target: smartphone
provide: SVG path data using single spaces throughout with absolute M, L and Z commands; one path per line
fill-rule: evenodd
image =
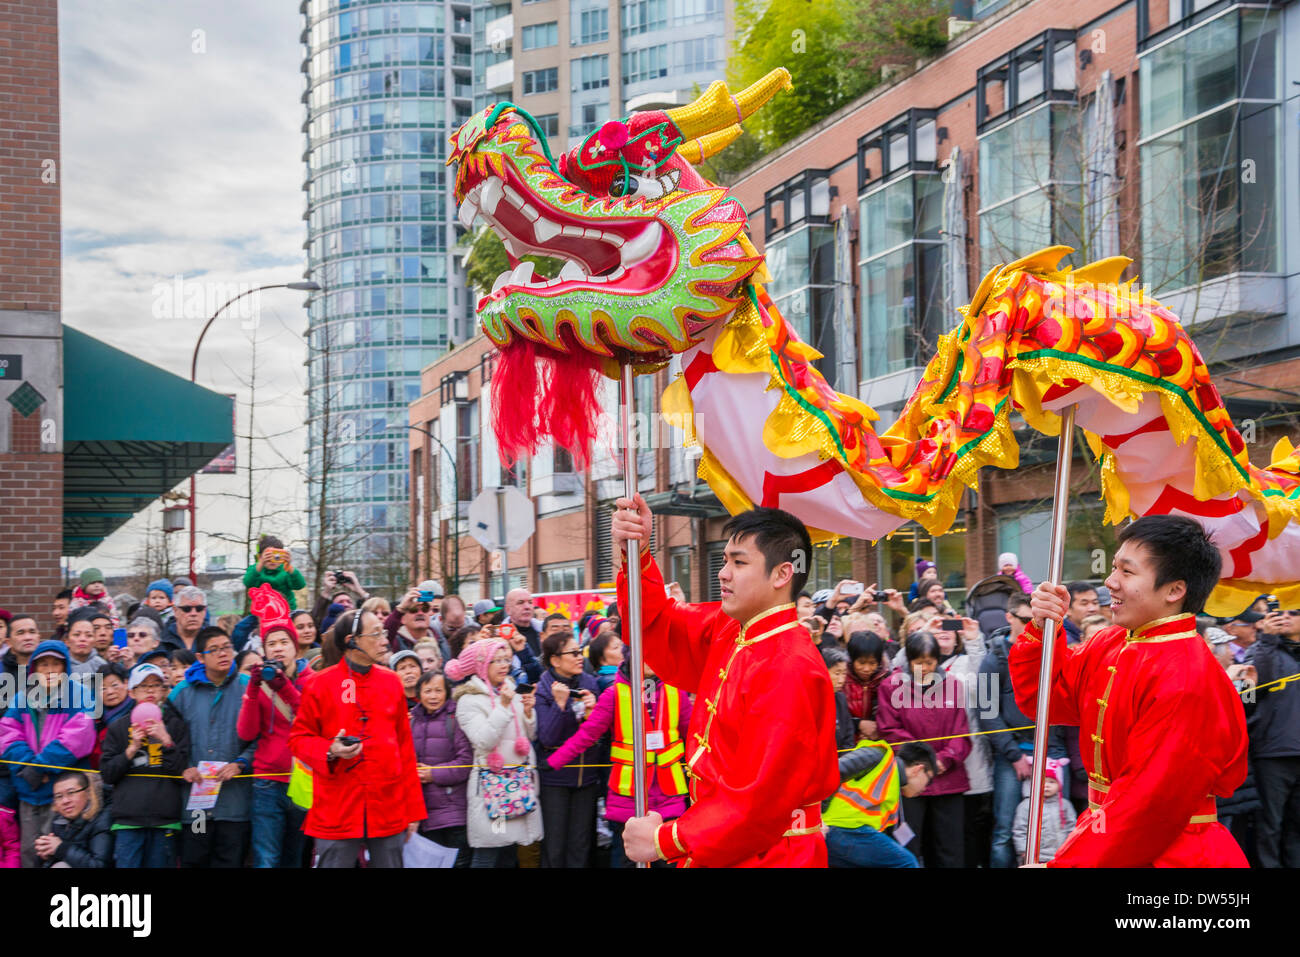
M 335 738 L 343 747 L 350 747 L 360 743 L 362 738 L 355 736 L 339 736 Z
M 424 603 L 431 603 L 439 597 L 433 591 L 420 591 L 418 594 L 418 601 Z
M 534 689 L 533 685 L 526 683 L 518 683 L 515 688 L 516 693 L 522 695 L 533 693 Z
M 843 595 L 861 595 L 865 588 L 863 583 L 859 582 L 853 582 L 843 586 L 841 592 Z
M 123 627 L 119 627 L 114 629 L 113 645 L 117 647 L 127 647 L 127 629 Z
M 963 630 L 963 622 L 959 619 L 944 618 L 941 624 L 941 629 L 945 631 L 955 632 L 959 632 Z

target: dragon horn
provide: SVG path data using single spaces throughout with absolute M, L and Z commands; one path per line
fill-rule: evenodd
M 779 91 L 792 87 L 789 70 L 779 67 L 734 96 L 723 81 L 715 81 L 694 103 L 666 111 L 667 116 L 671 119 L 686 140 L 699 138 L 711 133 L 722 131 L 742 121 L 752 115 Z
M 733 124 L 725 129 L 684 142 L 677 150 L 678 155 L 694 166 L 706 159 L 720 152 L 741 136 L 743 131 L 739 124 Z

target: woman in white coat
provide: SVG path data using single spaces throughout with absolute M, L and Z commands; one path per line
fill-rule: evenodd
M 536 736 L 535 694 L 517 694 L 509 674 L 513 653 L 504 639 L 486 639 L 466 646 L 458 657 L 446 663 L 445 672 L 454 681 L 465 680 L 452 694 L 457 703 L 456 718 L 473 747 L 475 768 L 471 771 L 467 791 L 467 825 L 472 867 L 492 867 L 515 856 L 515 845 L 532 845 L 543 838 L 542 816 L 536 799 L 539 792 L 535 758 L 530 740 Z M 489 814 L 489 800 L 495 816 Z

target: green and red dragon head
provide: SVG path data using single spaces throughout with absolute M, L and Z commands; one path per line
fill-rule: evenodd
M 507 462 L 534 451 L 548 437 L 582 457 L 594 437 L 599 409 L 595 394 L 601 372 L 612 375 L 621 362 L 648 370 L 697 344 L 706 330 L 734 313 L 762 259 L 745 234 L 746 212 L 724 189 L 706 180 L 694 166 L 738 138 L 742 122 L 789 82 L 789 73 L 781 68 L 737 95 L 716 82 L 693 104 L 671 110 L 637 112 L 592 131 L 578 146 L 554 160 L 536 120 L 512 104 L 500 103 L 473 117 L 454 134 L 449 162 L 459 164 L 455 186 L 460 220 L 468 229 L 479 216 L 502 238 L 512 267 L 476 305 L 483 330 L 502 352 L 493 381 L 493 409 L 499 448 Z M 528 255 L 550 257 L 564 262 L 557 276 L 537 276 Z

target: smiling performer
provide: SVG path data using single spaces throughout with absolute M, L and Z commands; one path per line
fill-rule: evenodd
M 1088 773 L 1089 807 L 1048 867 L 1247 867 L 1247 860 L 1228 830 L 1217 822 L 1215 796 L 1228 798 L 1246 777 L 1247 739 L 1243 707 L 1231 680 L 1196 631 L 1196 616 L 1220 576 L 1220 554 L 1198 522 L 1182 516 L 1158 515 L 1141 518 L 1118 532 L 1119 547 L 1105 585 L 1111 591 L 1114 625 L 1069 648 L 1062 628 L 1057 628 L 1050 707 L 1050 723 L 1079 726 L 1082 757 Z M 1027 714 L 1035 714 L 1044 620 L 1062 621 L 1070 598 L 1065 587 L 1042 583 L 1030 598 L 1033 620 L 1010 650 L 1009 666 L 1017 704 Z
M 721 603 L 685 604 L 666 597 L 662 575 L 647 548 L 653 515 L 639 494 L 634 502 L 621 498 L 612 525 L 614 547 L 620 553 L 628 540 L 642 542 L 644 657 L 665 682 L 696 694 L 685 751 L 692 805 L 680 818 L 665 824 L 658 813 L 629 820 L 623 835 L 628 858 L 635 861 L 669 860 L 681 866 L 826 867 L 827 852 L 821 829 L 820 803 L 839 787 L 833 691 L 827 669 L 808 632 L 796 619 L 794 599 L 806 582 L 811 546 L 807 530 L 793 515 L 775 508 L 754 508 L 733 516 L 726 525 L 725 563 L 719 574 Z M 619 608 L 628 607 L 625 569 L 618 577 Z M 657 749 L 647 746 L 647 764 Z M 650 733 L 647 744 L 661 745 Z

